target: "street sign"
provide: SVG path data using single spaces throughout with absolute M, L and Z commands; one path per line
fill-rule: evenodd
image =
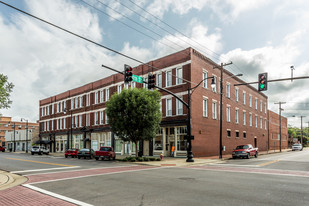
M 133 74 L 132 76 L 132 80 L 135 82 L 139 83 L 143 83 L 143 77 L 138 76 Z

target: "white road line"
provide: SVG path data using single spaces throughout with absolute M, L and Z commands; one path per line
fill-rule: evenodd
M 243 167 L 261 167 L 258 165 L 243 165 L 231 164 L 217 163 L 210 163 L 209 165 L 224 166 L 228 166 Z
M 116 172 L 112 172 L 100 174 L 82 175 L 84 176 L 71 177 L 58 179 L 42 181 L 38 182 L 28 183 L 32 185 L 33 184 L 47 183 L 52 182 L 67 180 L 78 179 L 80 178 L 93 177 L 97 176 L 110 175 L 123 173 L 130 172 L 135 172 L 149 170 L 160 169 L 164 169 L 161 167 L 157 167 L 153 168 L 141 169 L 133 170 L 129 170 Z
M 27 170 L 15 171 L 9 172 L 14 174 L 17 173 L 23 173 L 32 172 L 43 171 L 56 170 L 69 169 L 74 168 L 78 168 L 81 166 L 74 166 L 72 167 L 63 167 L 59 168 L 61 167 L 55 168 L 39 169 L 31 170 Z
M 51 192 L 34 186 L 28 184 L 24 184 L 23 186 L 28 188 L 39 192 L 56 198 L 61 199 L 68 202 L 82 206 L 93 206 L 93 205 L 83 202 L 67 197 Z
M 62 173 L 68 172 L 83 171 L 97 169 L 102 169 L 115 168 L 128 167 L 126 166 L 119 166 L 115 167 L 103 167 L 89 168 L 83 169 L 73 170 L 63 171 Z M 50 174 L 59 173 L 57 172 L 48 172 L 44 173 L 37 173 L 24 175 L 28 177 L 29 176 L 42 175 L 46 174 Z M 69 167 L 71 168 L 63 168 L 66 169 L 75 168 L 73 167 Z M 77 166 L 75 167 L 80 167 L 81 166 Z

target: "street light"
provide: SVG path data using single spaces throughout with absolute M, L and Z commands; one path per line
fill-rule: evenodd
M 300 116 L 301 120 L 301 145 L 303 145 L 303 133 L 302 122 L 302 118 L 307 116 Z M 292 117 L 296 117 L 294 114 Z
M 70 121 L 71 126 L 70 129 L 70 134 L 71 138 L 70 136 L 71 140 L 72 141 L 73 137 L 72 139 L 72 131 L 73 133 L 72 129 L 73 131 L 72 124 L 72 110 L 70 110 L 69 109 L 71 118 Z M 70 147 L 69 146 L 69 140 L 70 142 L 69 136 L 68 134 L 67 141 L 67 151 Z M 64 113 L 65 115 L 68 110 L 66 107 L 64 110 Z M 72 146 L 72 142 L 71 142 L 71 146 Z
M 224 79 L 223 78 L 223 69 L 221 66 L 221 71 L 220 88 L 220 118 L 219 135 L 219 159 L 222 159 L 222 131 L 223 115 L 223 103 L 222 99 L 223 95 L 223 80 L 224 80 L 237 76 L 243 76 L 243 74 L 239 74 L 230 76 Z
M 193 93 L 195 88 L 197 88 L 201 83 L 207 79 L 213 78 L 212 79 L 211 88 L 215 87 L 214 77 L 212 76 L 210 77 L 204 78 L 203 80 L 199 82 L 196 86 L 192 88 L 188 88 L 188 101 L 187 105 L 188 111 L 187 130 L 187 139 L 188 143 L 187 150 L 187 158 L 186 162 L 194 162 L 192 150 L 191 133 L 191 96 Z M 191 94 L 190 91 L 192 90 L 193 90 Z
M 13 129 L 14 134 L 13 137 L 14 137 L 13 144 L 14 150 L 13 148 L 14 153 L 16 151 L 15 147 L 16 149 L 15 135 L 15 121 L 13 125 L 11 125 L 11 122 L 8 122 L 8 126 L 11 126 Z
M 22 120 L 26 121 L 26 153 L 28 153 L 28 120 L 24 119 L 26 118 L 21 118 L 21 121 L 24 121 Z

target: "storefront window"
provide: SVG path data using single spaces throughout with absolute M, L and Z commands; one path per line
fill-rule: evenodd
M 116 140 L 115 141 L 115 152 L 121 152 L 122 150 L 122 142 L 121 144 L 122 140 L 118 139 Z
M 188 149 L 186 148 L 187 142 L 186 138 L 187 134 L 187 127 L 177 127 L 177 150 L 180 151 L 185 151 Z
M 163 136 L 158 136 L 155 138 L 154 145 L 154 149 L 157 150 L 163 150 Z

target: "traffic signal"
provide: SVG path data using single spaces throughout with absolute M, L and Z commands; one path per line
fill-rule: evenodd
M 258 75 L 258 91 L 266 91 L 267 89 L 267 73 L 262 73 Z
M 155 87 L 155 75 L 150 73 L 148 75 L 148 89 L 151 89 Z
M 129 67 L 131 66 L 125 64 L 124 67 L 124 82 L 127 83 L 132 81 L 132 71 L 133 71 L 132 67 Z

